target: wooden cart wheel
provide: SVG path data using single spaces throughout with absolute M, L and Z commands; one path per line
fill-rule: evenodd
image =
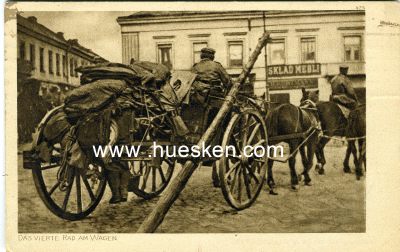
M 219 162 L 219 175 L 221 187 L 224 197 L 228 204 L 237 210 L 241 210 L 250 207 L 258 196 L 264 183 L 267 165 L 267 155 L 262 155 L 262 148 L 267 152 L 267 130 L 263 118 L 257 110 L 253 109 L 247 109 L 238 114 L 234 114 L 229 122 L 222 141 L 222 146 L 225 151 L 228 147 L 228 155 L 223 155 Z M 254 149 L 252 157 L 245 157 L 243 151 L 245 146 L 252 146 Z M 251 155 L 251 151 L 247 149 L 247 155 Z
M 160 165 L 152 165 L 152 161 L 147 160 L 135 161 L 130 161 L 130 168 L 133 174 L 138 176 L 138 180 L 136 184 L 132 189 L 134 193 L 138 196 L 143 198 L 147 200 L 155 197 L 162 193 L 162 191 L 166 188 L 168 184 L 171 179 L 175 165 L 175 162 L 168 158 L 163 158 Z
M 96 207 L 99 203 L 104 193 L 106 185 L 106 179 L 104 173 L 104 168 L 96 164 L 90 164 L 87 169 L 79 169 L 67 165 L 65 168 L 61 168 L 60 164 L 61 157 L 60 148 L 55 147 L 52 153 L 51 162 L 47 163 L 42 162 L 39 167 L 32 169 L 33 177 L 36 188 L 42 200 L 50 211 L 59 217 L 64 219 L 73 221 L 82 219 L 89 215 Z

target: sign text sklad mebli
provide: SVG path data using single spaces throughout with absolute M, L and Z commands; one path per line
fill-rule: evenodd
M 295 76 L 316 75 L 322 74 L 321 73 L 321 67 L 320 63 L 312 63 L 310 64 L 305 64 L 283 65 L 274 65 L 268 66 L 268 76 L 271 77 Z

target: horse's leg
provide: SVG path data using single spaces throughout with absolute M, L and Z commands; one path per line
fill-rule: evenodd
M 359 139 L 359 147 L 360 155 L 359 160 L 361 164 L 361 161 L 364 166 L 365 173 L 366 171 L 366 140 L 364 139 Z
M 317 146 L 317 140 L 310 139 L 310 143 L 307 146 L 307 164 L 308 165 L 304 166 L 304 172 L 303 172 L 305 179 L 304 184 L 310 186 L 311 184 L 311 179 L 309 175 L 309 171 L 312 167 L 313 163 L 313 159 Z
M 217 188 L 221 187 L 220 186 L 220 183 L 219 178 L 217 172 L 217 162 L 214 162 L 212 166 L 212 178 L 213 186 Z
M 297 176 L 295 164 L 296 164 L 296 154 L 292 154 L 294 155 L 290 158 L 289 159 L 289 164 L 291 180 L 291 189 L 295 191 L 299 190 L 298 189 L 298 178 Z M 290 149 L 290 153 L 293 153 L 297 147 L 298 145 L 298 140 L 296 139 L 289 142 Z
M 302 173 L 298 175 L 298 179 L 300 182 L 302 178 L 302 174 L 303 176 L 308 166 L 309 161 L 308 160 L 307 156 L 306 155 L 305 145 L 304 145 L 300 147 L 300 150 L 301 158 L 304 170 L 303 173 Z
M 351 173 L 351 170 L 349 166 L 349 162 L 351 151 L 350 144 L 348 143 L 346 151 L 345 160 L 344 158 L 343 167 L 344 167 L 343 170 L 345 173 Z
M 355 140 L 351 141 L 348 141 L 349 147 L 351 150 L 351 152 L 353 156 L 355 169 L 356 169 L 356 175 L 357 179 L 359 179 L 359 175 L 357 171 L 359 170 L 359 162 L 358 155 L 355 143 Z
M 317 162 L 318 162 L 315 167 L 315 168 L 321 176 L 322 175 L 325 173 L 324 168 L 324 164 L 325 166 L 326 162 L 324 154 L 324 149 L 325 145 L 329 142 L 330 139 L 326 138 L 321 138 L 316 148 L 317 158 L 318 159 Z
M 275 186 L 274 177 L 273 179 L 273 174 L 272 170 L 274 161 L 270 159 L 268 159 L 268 164 L 267 162 L 268 167 L 267 174 L 267 184 L 269 188 L 270 192 L 270 194 L 274 195 L 278 195 L 277 194 L 274 190 Z
M 358 180 L 361 176 L 363 176 L 362 164 L 365 162 L 365 156 L 364 145 L 364 141 L 363 139 L 359 139 L 358 142 L 358 149 L 359 155 L 358 166 L 356 168 L 356 174 Z

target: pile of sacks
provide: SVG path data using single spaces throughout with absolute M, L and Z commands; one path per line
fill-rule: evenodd
M 92 153 L 92 151 L 83 151 L 86 149 L 91 150 L 93 145 L 104 145 L 109 143 L 110 139 L 110 123 L 112 114 L 116 111 L 134 107 L 133 101 L 140 101 L 140 93 L 135 91 L 138 87 L 153 88 L 159 88 L 160 83 L 165 83 L 170 76 L 169 70 L 164 66 L 156 63 L 146 62 L 138 62 L 129 66 L 116 63 L 109 63 L 92 66 L 88 66 L 77 69 L 81 74 L 81 86 L 70 91 L 65 98 L 64 105 L 54 111 L 43 126 L 43 141 L 36 147 L 41 159 L 45 161 L 49 161 L 52 146 L 56 143 L 61 143 L 62 149 L 69 145 L 70 153 L 70 157 L 69 164 L 80 168 L 87 167 L 87 163 L 90 157 L 86 157 L 86 153 Z

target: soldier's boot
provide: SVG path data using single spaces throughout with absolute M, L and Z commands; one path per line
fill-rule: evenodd
M 131 174 L 129 170 L 122 170 L 120 174 L 120 188 L 119 186 L 121 198 L 121 202 L 126 202 L 128 197 L 128 184 L 131 177 Z
M 108 171 L 108 182 L 112 195 L 111 199 L 109 201 L 110 204 L 116 204 L 121 202 L 120 183 L 120 172 L 116 171 Z

